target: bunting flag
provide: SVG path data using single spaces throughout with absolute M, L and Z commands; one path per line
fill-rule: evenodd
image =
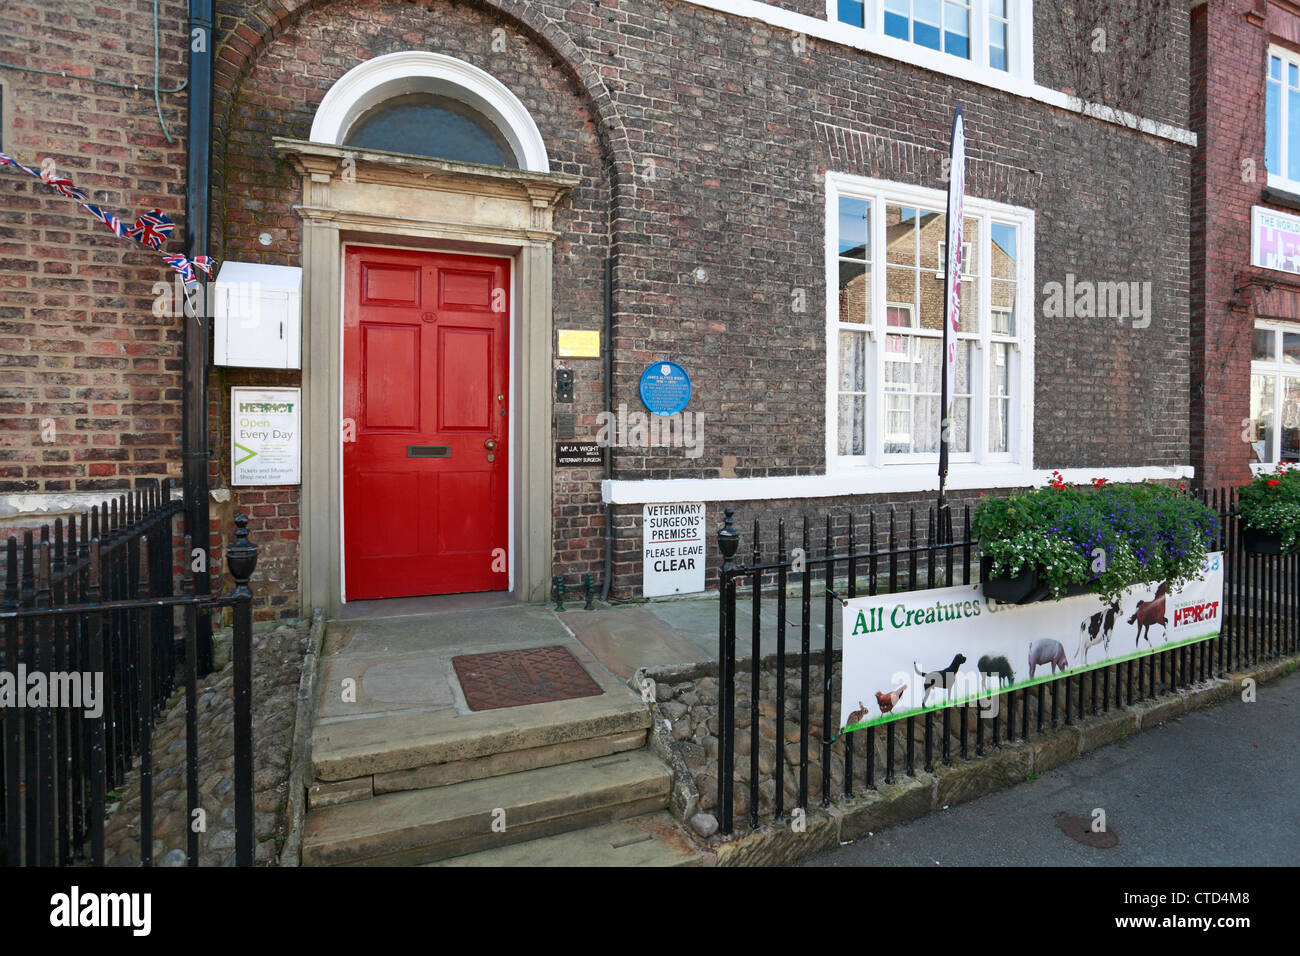
M 64 196 L 77 202 L 118 237 L 132 239 L 152 250 L 159 251 L 174 229 L 174 222 L 159 209 L 150 210 L 137 217 L 133 224 L 129 225 L 89 201 L 89 196 L 68 179 L 56 178 L 53 173 L 39 171 L 23 164 L 0 151 L 0 166 L 12 166 L 45 183 Z M 197 285 L 196 267 L 211 278 L 215 262 L 210 257 L 200 256 L 192 260 L 183 254 L 166 255 L 163 260 L 180 275 L 185 286 Z

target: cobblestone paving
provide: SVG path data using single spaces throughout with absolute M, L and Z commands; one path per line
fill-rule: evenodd
M 310 632 L 310 618 L 298 621 L 255 626 L 253 642 L 254 800 L 257 865 L 274 865 L 287 831 L 288 780 L 299 675 Z M 228 661 L 199 684 L 198 712 L 200 805 L 206 813 L 206 831 L 200 833 L 200 866 L 233 865 L 235 840 L 232 667 Z M 172 698 L 154 730 L 153 765 L 154 825 L 153 853 L 155 866 L 184 866 L 186 861 L 185 701 L 183 687 Z M 138 771 L 133 771 L 108 810 L 105 863 L 112 866 L 137 866 L 140 860 Z M 228 630 L 215 658 L 218 664 L 230 654 Z

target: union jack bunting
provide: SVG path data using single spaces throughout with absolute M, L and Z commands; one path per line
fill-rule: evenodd
M 191 260 L 182 254 L 164 256 L 164 261 L 180 275 L 184 284 L 191 287 L 197 284 L 197 279 L 193 270 L 197 267 L 211 278 L 213 270 L 213 260 L 206 256 L 199 256 Z
M 88 195 L 76 187 L 71 180 L 57 178 L 51 173 L 47 175 L 16 160 L 4 152 L 0 152 L 0 166 L 13 166 L 42 181 L 66 197 L 76 201 L 120 238 L 131 238 L 154 250 L 159 250 L 174 229 L 174 222 L 159 209 L 153 209 L 139 216 L 131 226 L 89 201 Z M 192 260 L 182 254 L 164 256 L 164 261 L 180 274 L 185 285 L 190 287 L 198 283 L 193 269 L 198 268 L 211 278 L 215 262 L 208 256 L 199 256 Z
M 132 227 L 128 228 L 125 233 L 125 237 L 134 239 L 158 251 L 169 236 L 174 226 L 173 221 L 159 210 L 154 209 L 139 216 Z
M 119 237 L 125 237 L 126 229 L 126 225 L 111 214 L 104 211 L 97 206 L 87 203 L 81 204 L 94 216 L 102 222 Z

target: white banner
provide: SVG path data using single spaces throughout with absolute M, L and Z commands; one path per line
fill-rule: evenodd
M 1217 636 L 1222 620 L 1223 575 L 1222 552 L 1208 557 L 1203 577 L 1172 591 L 1159 582 L 1126 589 L 1118 604 L 1107 606 L 1094 594 L 1022 605 L 1007 605 L 985 598 L 979 584 L 852 599 L 842 607 L 843 662 L 840 727 L 849 731 L 992 696 L 997 689 L 1018 689 L 1044 682 L 1063 672 L 1078 673 Z
M 947 436 L 956 392 L 956 377 L 958 342 L 960 327 L 961 276 L 963 269 L 965 170 L 964 119 L 959 107 L 954 118 L 949 178 L 946 257 L 947 314 L 945 368 L 947 405 L 942 411 L 943 418 L 941 422 L 942 434 Z

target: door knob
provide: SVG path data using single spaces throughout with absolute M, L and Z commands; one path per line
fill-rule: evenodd
M 497 446 L 497 440 L 490 438 L 485 440 L 484 445 L 488 451 L 487 460 L 489 463 L 494 462 L 495 456 L 494 451 Z

